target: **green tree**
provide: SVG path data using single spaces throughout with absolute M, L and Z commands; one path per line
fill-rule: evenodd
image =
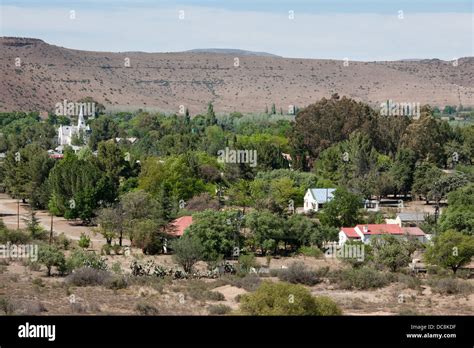
M 383 265 L 390 269 L 392 272 L 396 272 L 400 268 L 408 266 L 409 262 L 411 261 L 411 253 L 407 242 L 392 235 L 384 235 L 373 238 L 372 237 L 371 244 L 375 262 Z
M 217 119 L 214 110 L 212 102 L 210 102 L 208 103 L 207 118 L 207 124 L 211 126 L 217 124 Z
M 49 193 L 46 181 L 50 171 L 54 165 L 54 161 L 48 155 L 46 151 L 37 144 L 30 144 L 16 152 L 9 152 L 2 167 L 4 171 L 4 181 L 7 192 L 15 198 L 21 199 L 24 201 L 28 199 L 30 204 L 35 208 L 44 208 L 47 203 Z
M 204 256 L 204 249 L 199 239 L 190 235 L 185 235 L 180 238 L 176 240 L 172 241 L 171 246 L 174 252 L 173 257 L 176 262 L 183 267 L 186 273 L 191 273 L 194 265 L 197 261 L 202 260 Z
M 274 115 L 276 114 L 276 107 L 274 103 L 273 103 L 271 107 L 271 114 Z
M 350 226 L 356 225 L 360 220 L 360 213 L 362 198 L 359 196 L 343 189 L 337 189 L 334 193 L 334 198 L 329 202 L 325 206 L 320 214 L 321 224 L 335 227 Z
M 64 216 L 69 219 L 79 218 L 88 224 L 94 216 L 94 211 L 99 205 L 99 201 L 105 202 L 110 202 L 114 199 L 115 195 L 106 176 L 93 164 L 87 161 L 80 160 L 73 154 L 67 154 L 50 172 L 48 181 L 52 192 L 49 204 L 49 210 L 55 214 Z
M 51 277 L 51 271 L 53 266 L 60 268 L 60 269 L 64 267 L 65 263 L 65 257 L 63 253 L 58 249 L 55 246 L 43 245 L 38 249 L 38 262 L 44 265 L 47 269 L 47 275 Z
M 453 191 L 466 185 L 469 183 L 466 175 L 460 172 L 456 172 L 452 175 L 449 175 L 440 177 L 439 179 L 435 181 L 430 192 L 429 193 L 429 197 L 439 204 L 440 201 L 447 198 L 448 193 Z
M 438 168 L 435 165 L 426 163 L 419 166 L 415 168 L 412 190 L 413 193 L 421 196 L 425 198 L 427 204 L 429 200 L 429 194 L 433 188 L 435 183 L 444 173 Z
M 463 233 L 467 235 L 474 236 L 474 184 L 472 184 L 460 188 L 448 194 L 448 207 L 446 208 L 441 216 L 440 225 L 442 231 L 446 231 L 452 229 Z
M 428 247 L 424 256 L 427 262 L 431 264 L 438 265 L 451 269 L 455 274 L 459 267 L 469 263 L 474 255 L 474 238 L 471 236 L 463 234 L 453 230 L 449 230 L 436 236 L 433 241 L 433 244 Z
M 123 231 L 123 225 L 124 221 L 120 208 L 108 207 L 102 207 L 97 211 L 97 215 L 95 219 L 98 227 L 94 231 L 101 234 L 106 240 L 107 244 L 111 245 L 113 239 Z
M 370 136 L 374 136 L 373 129 L 376 123 L 376 112 L 367 105 L 345 97 L 340 98 L 336 93 L 329 99 L 323 98 L 318 102 L 309 106 L 304 109 L 299 111 L 296 118 L 294 129 L 290 138 L 291 143 L 296 153 L 296 157 L 302 158 L 306 152 L 311 158 L 316 159 L 320 152 L 334 144 L 349 138 L 349 135 L 357 129 L 362 133 Z M 303 170 L 309 163 L 301 163 Z
M 294 214 L 289 217 L 285 222 L 284 229 L 282 236 L 282 240 L 284 241 L 285 245 L 288 244 L 292 246 L 294 251 L 304 245 L 309 245 L 313 237 L 319 233 L 319 226 L 315 222 L 304 216 L 299 214 Z
M 411 190 L 413 182 L 413 175 L 415 167 L 416 157 L 414 152 L 409 149 L 402 148 L 397 152 L 395 160 L 390 170 L 391 174 L 394 179 L 395 188 L 397 194 L 401 193 L 406 196 Z
M 92 121 L 90 125 L 91 129 L 91 132 L 89 140 L 89 145 L 93 150 L 97 149 L 97 145 L 102 141 L 106 140 L 113 139 L 120 136 L 119 129 L 117 123 L 113 119 L 108 116 L 102 115 Z
M 198 238 L 203 246 L 204 250 L 203 256 L 205 261 L 215 260 L 220 255 L 227 257 L 233 256 L 234 247 L 239 248 L 242 237 L 240 236 L 238 216 L 236 211 L 219 211 L 207 210 L 193 215 L 193 223 L 188 229 L 188 233 L 192 236 Z
M 42 240 L 46 239 L 46 232 L 42 226 L 40 221 L 36 214 L 37 214 L 35 210 L 30 208 L 29 212 L 28 217 L 23 219 L 26 225 L 26 230 L 29 232 L 31 239 L 35 240 Z
M 276 254 L 277 250 L 278 242 L 283 240 L 284 234 L 283 227 L 284 229 L 284 219 L 270 212 L 271 211 L 253 211 L 246 216 L 246 225 L 250 230 L 254 245 L 260 248 L 262 255 L 266 255 L 270 251 Z

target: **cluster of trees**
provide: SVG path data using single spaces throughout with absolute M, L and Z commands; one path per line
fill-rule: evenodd
M 245 115 L 236 112 L 226 115 L 216 115 L 210 102 L 206 114 L 192 116 L 186 111 L 181 115 L 168 115 L 148 112 L 103 114 L 103 108 L 90 123 L 91 131 L 88 144 L 76 154 L 66 148 L 63 160 L 49 158 L 47 151 L 55 147 L 54 142 L 57 126 L 71 122 L 69 118 L 51 115 L 43 122 L 36 113 L 0 113 L 0 152 L 6 152 L 6 157 L 0 165 L 0 181 L 10 195 L 28 202 L 34 209 L 45 208 L 54 214 L 98 224 L 97 231 L 103 234 L 109 244 L 117 237 L 120 241 L 126 237 L 149 254 L 161 250 L 165 228 L 173 218 L 186 214 L 195 214 L 195 222 L 188 232 L 199 240 L 206 259 L 232 255 L 234 246 L 245 247 L 254 252 L 271 253 L 293 251 L 303 246 L 314 245 L 321 246 L 323 241 L 336 239 L 337 227 L 372 221 L 375 217 L 360 213 L 360 204 L 363 199 L 391 195 L 411 195 L 438 204 L 447 199 L 449 206 L 439 221 L 434 222 L 430 231 L 443 233 L 450 230 L 469 235 L 473 233 L 472 203 L 465 198 L 472 195 L 474 144 L 474 125 L 454 129 L 446 122 L 433 117 L 433 111 L 429 106 L 422 107 L 420 119 L 382 116 L 366 104 L 335 95 L 299 110 L 294 121 L 272 118 L 269 114 Z M 317 215 L 319 222 L 305 216 L 294 216 L 294 208 L 301 206 L 305 190 L 312 187 L 337 187 L 336 198 Z M 245 163 L 223 163 L 218 160 L 217 152 L 226 148 L 257 150 L 257 165 L 253 167 Z M 126 141 L 132 137 L 138 138 L 133 142 Z

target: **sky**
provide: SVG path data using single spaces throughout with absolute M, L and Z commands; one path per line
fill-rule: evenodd
M 228 48 L 261 51 L 291 58 L 345 59 L 365 61 L 432 58 L 448 60 L 473 55 L 474 35 L 473 0 L 240 0 L 135 0 L 0 0 L 0 35 L 38 38 L 55 45 L 81 50 L 123 52 L 127 51 L 170 52 L 201 48 Z

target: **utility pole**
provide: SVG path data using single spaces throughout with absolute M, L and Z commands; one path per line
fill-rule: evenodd
M 17 230 L 21 229 L 20 228 L 20 216 L 19 209 L 20 205 L 20 201 L 18 198 L 17 203 Z
M 54 217 L 53 213 L 51 213 L 50 228 L 49 244 L 51 245 L 52 244 L 53 232 L 53 215 Z

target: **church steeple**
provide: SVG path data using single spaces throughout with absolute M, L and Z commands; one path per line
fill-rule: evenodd
M 78 117 L 78 126 L 77 124 L 78 129 L 85 129 L 86 127 L 86 125 L 83 114 L 83 107 L 81 104 L 80 111 Z

